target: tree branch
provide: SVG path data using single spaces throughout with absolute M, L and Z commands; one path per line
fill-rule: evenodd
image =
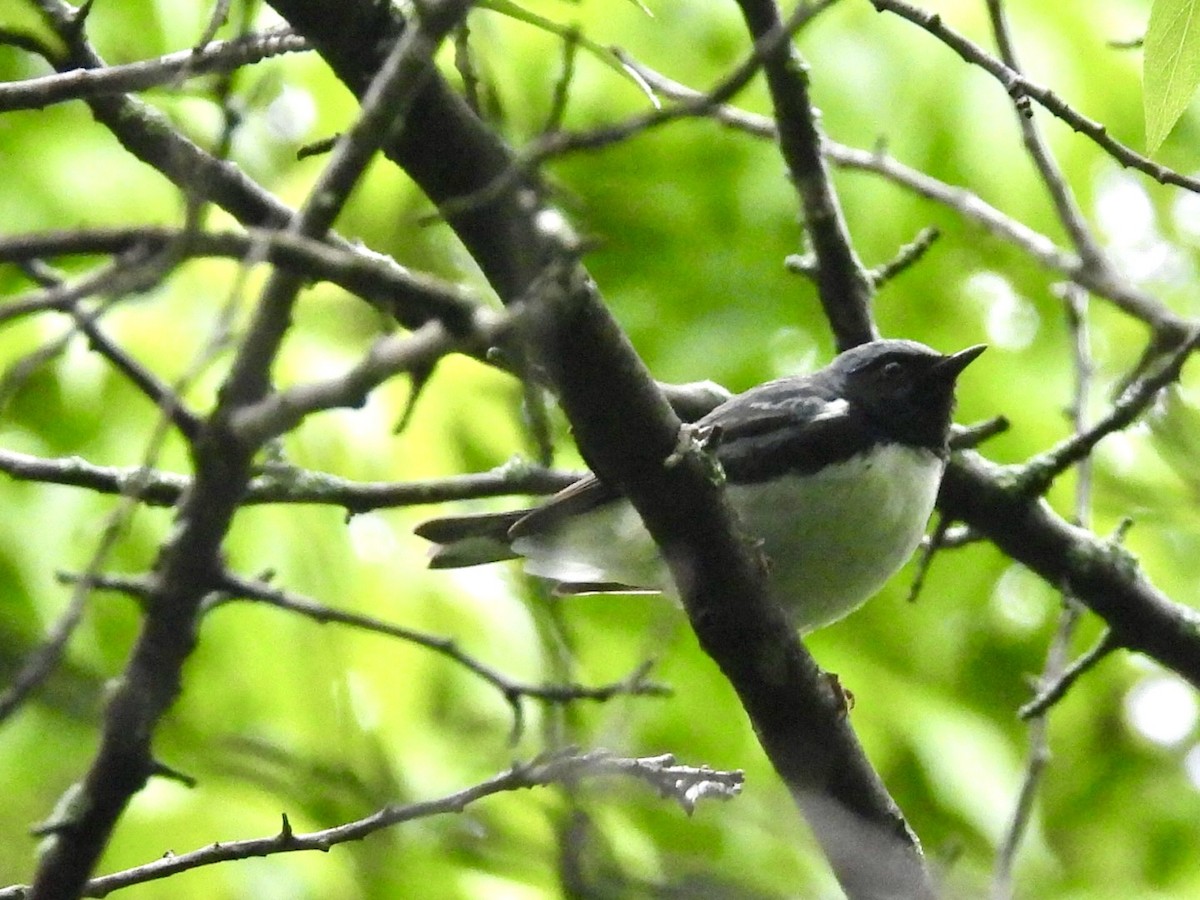
M 461 812 L 479 800 L 498 793 L 575 782 L 582 778 L 631 778 L 646 783 L 662 795 L 676 800 L 689 815 L 699 800 L 713 798 L 730 799 L 739 795 L 744 778 L 741 772 L 679 765 L 671 754 L 656 757 L 624 758 L 599 749 L 585 752 L 567 751 L 547 754 L 525 763 L 520 763 L 486 781 L 438 799 L 411 804 L 387 806 L 367 817 L 310 833 L 294 833 L 285 813 L 281 830 L 271 837 L 218 842 L 188 853 L 167 855 L 146 865 L 92 879 L 82 886 L 83 896 L 104 898 L 116 890 L 165 878 L 186 871 L 223 862 L 302 851 L 327 852 L 338 844 L 360 840 L 387 827 L 431 816 Z M 0 900 L 26 900 L 34 895 L 19 885 L 0 890 Z
M 325 473 L 274 465 L 250 480 L 242 504 L 322 504 L 343 507 L 350 515 L 379 509 L 521 494 L 551 494 L 568 486 L 580 477 L 579 473 L 554 471 L 518 459 L 489 472 L 410 482 L 359 482 Z M 94 465 L 78 457 L 44 458 L 0 448 L 0 470 L 15 479 L 73 486 L 100 493 L 125 494 L 136 491 L 139 502 L 154 506 L 174 506 L 191 486 L 191 479 L 183 475 L 138 467 L 107 467 Z
M 588 278 L 568 261 L 551 267 L 538 304 L 530 313 L 531 344 L 559 391 L 560 400 L 586 458 L 602 478 L 619 487 L 635 506 L 670 566 L 701 647 L 715 660 L 738 694 L 771 761 L 812 826 L 839 879 L 851 897 L 877 897 L 901 884 L 910 896 L 930 896 L 915 839 L 858 744 L 845 715 L 844 698 L 820 672 L 783 613 L 767 592 L 761 561 L 747 548 L 721 488 L 712 478 L 711 463 L 699 447 L 679 453 L 679 425 L 624 337 L 602 306 Z M 623 398 L 619 406 L 605 400 L 615 396 Z
M 1059 247 L 1048 237 L 1003 213 L 969 190 L 943 182 L 902 163 L 879 148 L 866 150 L 823 139 L 822 152 L 834 166 L 874 173 L 912 192 L 945 206 L 999 238 L 1014 245 L 1043 267 L 1058 272 L 1148 325 L 1167 342 L 1175 341 L 1192 329 L 1192 325 L 1160 301 L 1131 285 L 1108 266 L 1093 266 L 1074 254 Z M 724 104 L 698 112 L 730 128 L 761 138 L 774 139 L 777 131 L 774 120 Z M 701 93 L 672 80 L 636 61 L 626 54 L 621 54 L 622 62 L 636 71 L 657 93 L 672 99 L 685 100 L 702 97 Z
M 877 10 L 890 12 L 924 29 L 970 64 L 976 65 L 994 77 L 1011 97 L 1029 97 L 1076 131 L 1088 137 L 1123 166 L 1135 168 L 1163 184 L 1171 184 L 1193 192 L 1200 192 L 1200 180 L 1184 175 L 1150 160 L 1110 136 L 1105 126 L 1078 113 L 1052 91 L 1029 80 L 945 24 L 940 16 L 921 9 L 903 0 L 870 0 Z
M 223 572 L 220 547 L 248 483 L 256 446 L 246 445 L 229 432 L 228 421 L 240 406 L 258 401 L 267 390 L 269 369 L 289 321 L 290 308 L 300 280 L 277 272 L 269 280 L 255 316 L 219 396 L 217 407 L 195 443 L 195 480 L 177 514 L 177 527 L 160 555 L 144 625 L 125 670 L 111 692 L 99 750 L 82 782 L 70 789 L 75 798 L 65 819 L 55 822 L 49 843 L 39 862 L 32 895 L 39 900 L 78 896 L 129 800 L 157 770 L 150 746 L 157 723 L 179 694 L 182 665 L 195 647 L 198 615 L 203 597 L 219 586 Z M 293 228 L 296 233 L 323 235 L 339 205 L 396 115 L 400 116 L 431 65 L 431 56 L 442 36 L 465 11 L 465 4 L 451 0 L 428 6 L 426 17 L 414 24 L 394 46 L 364 102 L 361 116 L 342 142 Z M 48 11 L 54 0 L 37 0 Z M 60 24 L 69 30 L 75 23 L 69 18 Z
M 774 109 L 779 147 L 803 206 L 805 228 L 816 260 L 815 277 L 820 301 L 834 333 L 839 351 L 879 337 L 870 312 L 874 291 L 872 279 L 855 254 L 839 202 L 826 169 L 821 151 L 822 141 L 817 113 L 809 96 L 807 66 L 789 41 L 766 55 L 763 66 Z M 775 0 L 737 0 L 754 40 L 761 40 L 783 27 Z
M 290 232 L 250 227 L 244 232 L 210 232 L 195 230 L 186 233 L 179 229 L 145 226 L 141 227 L 58 231 L 0 236 L 0 262 L 22 262 L 50 257 L 102 254 L 135 254 L 138 258 L 163 252 L 167 247 L 181 245 L 181 257 L 222 257 L 239 261 L 256 256 L 309 279 L 327 281 L 365 299 L 409 328 L 416 328 L 435 318 L 454 331 L 468 326 L 482 300 L 460 286 L 403 267 L 389 257 L 349 243 L 321 241 Z M 0 309 L 0 317 L 8 316 L 12 301 Z M 53 308 L 60 308 L 64 301 L 55 298 Z
M 199 49 L 181 51 L 154 59 L 103 68 L 78 68 L 52 75 L 11 82 L 0 83 L 0 112 L 43 108 L 61 102 L 141 90 L 176 83 L 181 76 L 191 77 L 214 72 L 228 72 L 273 56 L 308 50 L 308 45 L 303 39 L 287 30 L 277 30 L 204 45 Z
M 1146 579 L 1131 556 L 1116 545 L 1062 519 L 1041 498 L 1030 498 L 1005 468 L 969 451 L 954 455 L 946 471 L 938 505 L 948 516 L 965 522 L 1009 556 L 1033 570 L 1049 584 L 1064 588 L 1111 626 L 1118 645 L 1149 655 L 1200 688 L 1200 612 L 1169 600 Z

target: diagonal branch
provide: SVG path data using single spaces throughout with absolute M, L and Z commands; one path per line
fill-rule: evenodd
M 883 883 L 902 883 L 912 896 L 927 896 L 924 872 L 912 833 L 863 753 L 845 715 L 844 698 L 825 678 L 768 592 L 761 563 L 742 538 L 723 492 L 711 476 L 711 464 L 700 447 L 680 451 L 679 426 L 623 335 L 601 305 L 590 280 L 571 264 L 568 250 L 562 265 L 549 268 L 537 315 L 530 315 L 532 345 L 559 391 L 560 401 L 588 461 L 631 500 L 670 566 L 698 640 L 735 689 L 769 758 L 811 825 L 851 897 L 882 897 Z M 620 405 L 607 402 L 614 395 L 623 398 Z
M 1089 458 L 1096 445 L 1104 438 L 1129 426 L 1148 409 L 1163 388 L 1178 380 L 1181 368 L 1200 345 L 1200 327 L 1196 327 L 1190 336 L 1165 356 L 1154 370 L 1137 379 L 1124 390 L 1106 414 L 1089 427 L 1075 433 L 1058 444 L 1038 454 L 1016 469 L 1015 479 L 1023 490 L 1034 496 L 1044 494 L 1057 476 L 1070 467 Z
M 917 7 L 903 0 L 871 0 L 877 11 L 891 12 L 924 29 L 970 64 L 976 65 L 993 76 L 1011 97 L 1029 97 L 1076 131 L 1088 137 L 1123 166 L 1135 168 L 1163 184 L 1171 184 L 1193 192 L 1200 192 L 1200 180 L 1182 174 L 1152 161 L 1111 136 L 1104 125 L 1077 112 L 1049 89 L 1031 81 L 947 25 L 940 16 Z
M 1033 570 L 1047 583 L 1065 589 L 1109 624 L 1118 645 L 1147 654 L 1200 688 L 1200 612 L 1169 600 L 1140 572 L 1134 559 L 1118 546 L 1062 519 L 1041 498 L 1031 498 L 1004 468 L 970 451 L 957 454 L 949 463 L 938 502 L 945 515 L 965 522 L 1013 559 Z

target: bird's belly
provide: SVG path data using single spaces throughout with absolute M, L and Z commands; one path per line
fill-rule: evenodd
M 944 464 L 933 452 L 891 444 L 808 476 L 790 476 L 768 482 L 727 486 L 728 495 L 748 535 L 759 540 L 768 562 L 771 590 L 799 629 L 809 631 L 847 615 L 875 593 L 906 561 L 920 541 L 935 501 Z M 525 557 L 525 571 L 565 584 L 610 582 L 675 594 L 673 580 L 640 518 L 627 501 L 617 501 L 573 518 L 553 530 L 514 541 L 513 549 Z
M 812 630 L 847 615 L 875 593 L 904 564 L 920 542 L 936 498 L 944 464 L 933 452 L 899 445 L 889 445 L 807 476 L 787 476 L 781 481 L 729 486 L 730 499 L 740 512 L 747 532 L 761 539 L 774 594 L 801 630 Z

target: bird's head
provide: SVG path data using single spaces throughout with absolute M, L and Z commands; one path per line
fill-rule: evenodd
M 860 345 L 844 352 L 836 358 L 830 367 L 832 375 L 840 380 L 841 394 L 863 414 L 882 435 L 906 443 L 938 449 L 944 448 L 954 407 L 954 387 L 959 374 L 985 350 L 985 345 L 976 345 L 949 355 L 942 354 L 920 343 L 906 340 L 881 340 Z

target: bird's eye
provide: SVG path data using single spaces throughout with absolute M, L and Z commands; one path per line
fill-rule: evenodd
M 896 361 L 890 361 L 883 366 L 881 370 L 882 377 L 887 380 L 894 380 L 898 379 L 903 371 L 903 367 L 901 363 Z

